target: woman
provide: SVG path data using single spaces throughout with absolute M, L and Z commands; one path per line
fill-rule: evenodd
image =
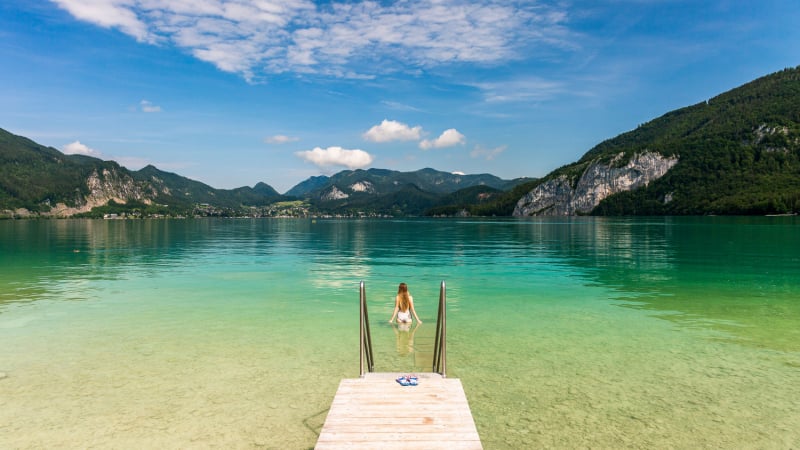
M 413 297 L 409 294 L 407 284 L 405 283 L 400 283 L 397 296 L 396 295 L 395 307 L 389 323 L 392 323 L 397 316 L 397 323 L 412 323 L 411 313 L 420 325 L 422 322 L 419 318 L 414 308 Z

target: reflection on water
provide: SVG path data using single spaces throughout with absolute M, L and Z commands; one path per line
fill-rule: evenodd
M 795 275 L 800 272 L 800 225 L 795 218 L 663 218 L 646 222 L 618 220 L 614 221 L 597 221 L 592 246 L 597 254 L 571 257 L 573 263 L 596 268 L 591 273 L 602 286 L 617 286 L 620 292 L 619 298 L 630 301 L 627 307 L 659 312 L 661 317 L 681 325 L 719 330 L 742 343 L 781 350 L 800 351 L 800 332 L 796 319 L 800 314 L 800 278 Z
M 800 222 L 795 218 L 578 218 L 513 220 L 90 220 L 0 221 L 0 373 L 0 447 L 185 447 L 190 446 L 311 448 L 340 378 L 357 376 L 358 281 L 366 281 L 377 371 L 430 371 L 440 280 L 448 281 L 448 374 L 462 379 L 486 449 L 535 447 L 670 448 L 726 447 L 793 448 L 800 442 L 800 343 Z M 423 324 L 404 328 L 388 323 L 399 281 L 409 282 Z
M 420 323 L 416 322 L 413 328 L 411 323 L 400 323 L 392 325 L 395 333 L 397 343 L 396 345 L 398 356 L 405 357 L 414 352 L 414 334 L 415 334 Z
M 800 351 L 800 331 L 796 319 L 800 314 L 800 246 L 800 221 L 795 217 L 781 218 L 750 217 L 736 218 L 667 218 L 640 219 L 579 218 L 531 221 L 528 226 L 510 225 L 515 232 L 500 236 L 507 243 L 524 243 L 527 248 L 555 258 L 555 264 L 566 264 L 578 272 L 580 278 L 617 291 L 614 297 L 622 301 L 621 306 L 657 312 L 660 317 L 683 326 L 716 329 L 743 343 L 781 350 Z

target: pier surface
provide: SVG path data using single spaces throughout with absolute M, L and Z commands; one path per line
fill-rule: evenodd
M 334 449 L 379 449 L 383 450 L 400 449 L 483 449 L 460 379 L 445 378 L 433 373 L 418 373 L 419 382 L 418 386 L 402 386 L 395 381 L 401 373 L 368 373 L 362 378 L 342 380 L 329 411 L 315 448 L 319 450 Z

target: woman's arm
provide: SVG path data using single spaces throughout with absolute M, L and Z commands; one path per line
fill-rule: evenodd
M 394 310 L 392 316 L 389 320 L 389 323 L 392 323 L 394 320 L 398 312 L 399 308 L 399 301 L 396 297 L 395 301 L 395 305 Z
M 409 295 L 409 303 L 410 309 L 418 323 L 422 323 L 417 314 L 414 307 L 413 299 L 414 298 Z

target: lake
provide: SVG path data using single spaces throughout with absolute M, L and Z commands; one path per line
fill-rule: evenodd
M 429 371 L 440 281 L 448 283 L 448 376 L 461 379 L 485 448 L 795 448 L 800 446 L 800 221 L 797 217 L 578 218 L 350 220 L 315 219 L 59 220 L 0 221 L 0 448 L 87 447 L 120 448 L 313 448 L 340 379 L 358 377 L 358 284 L 365 281 L 377 371 Z M 423 324 L 404 331 L 388 323 L 399 282 L 407 282 Z

